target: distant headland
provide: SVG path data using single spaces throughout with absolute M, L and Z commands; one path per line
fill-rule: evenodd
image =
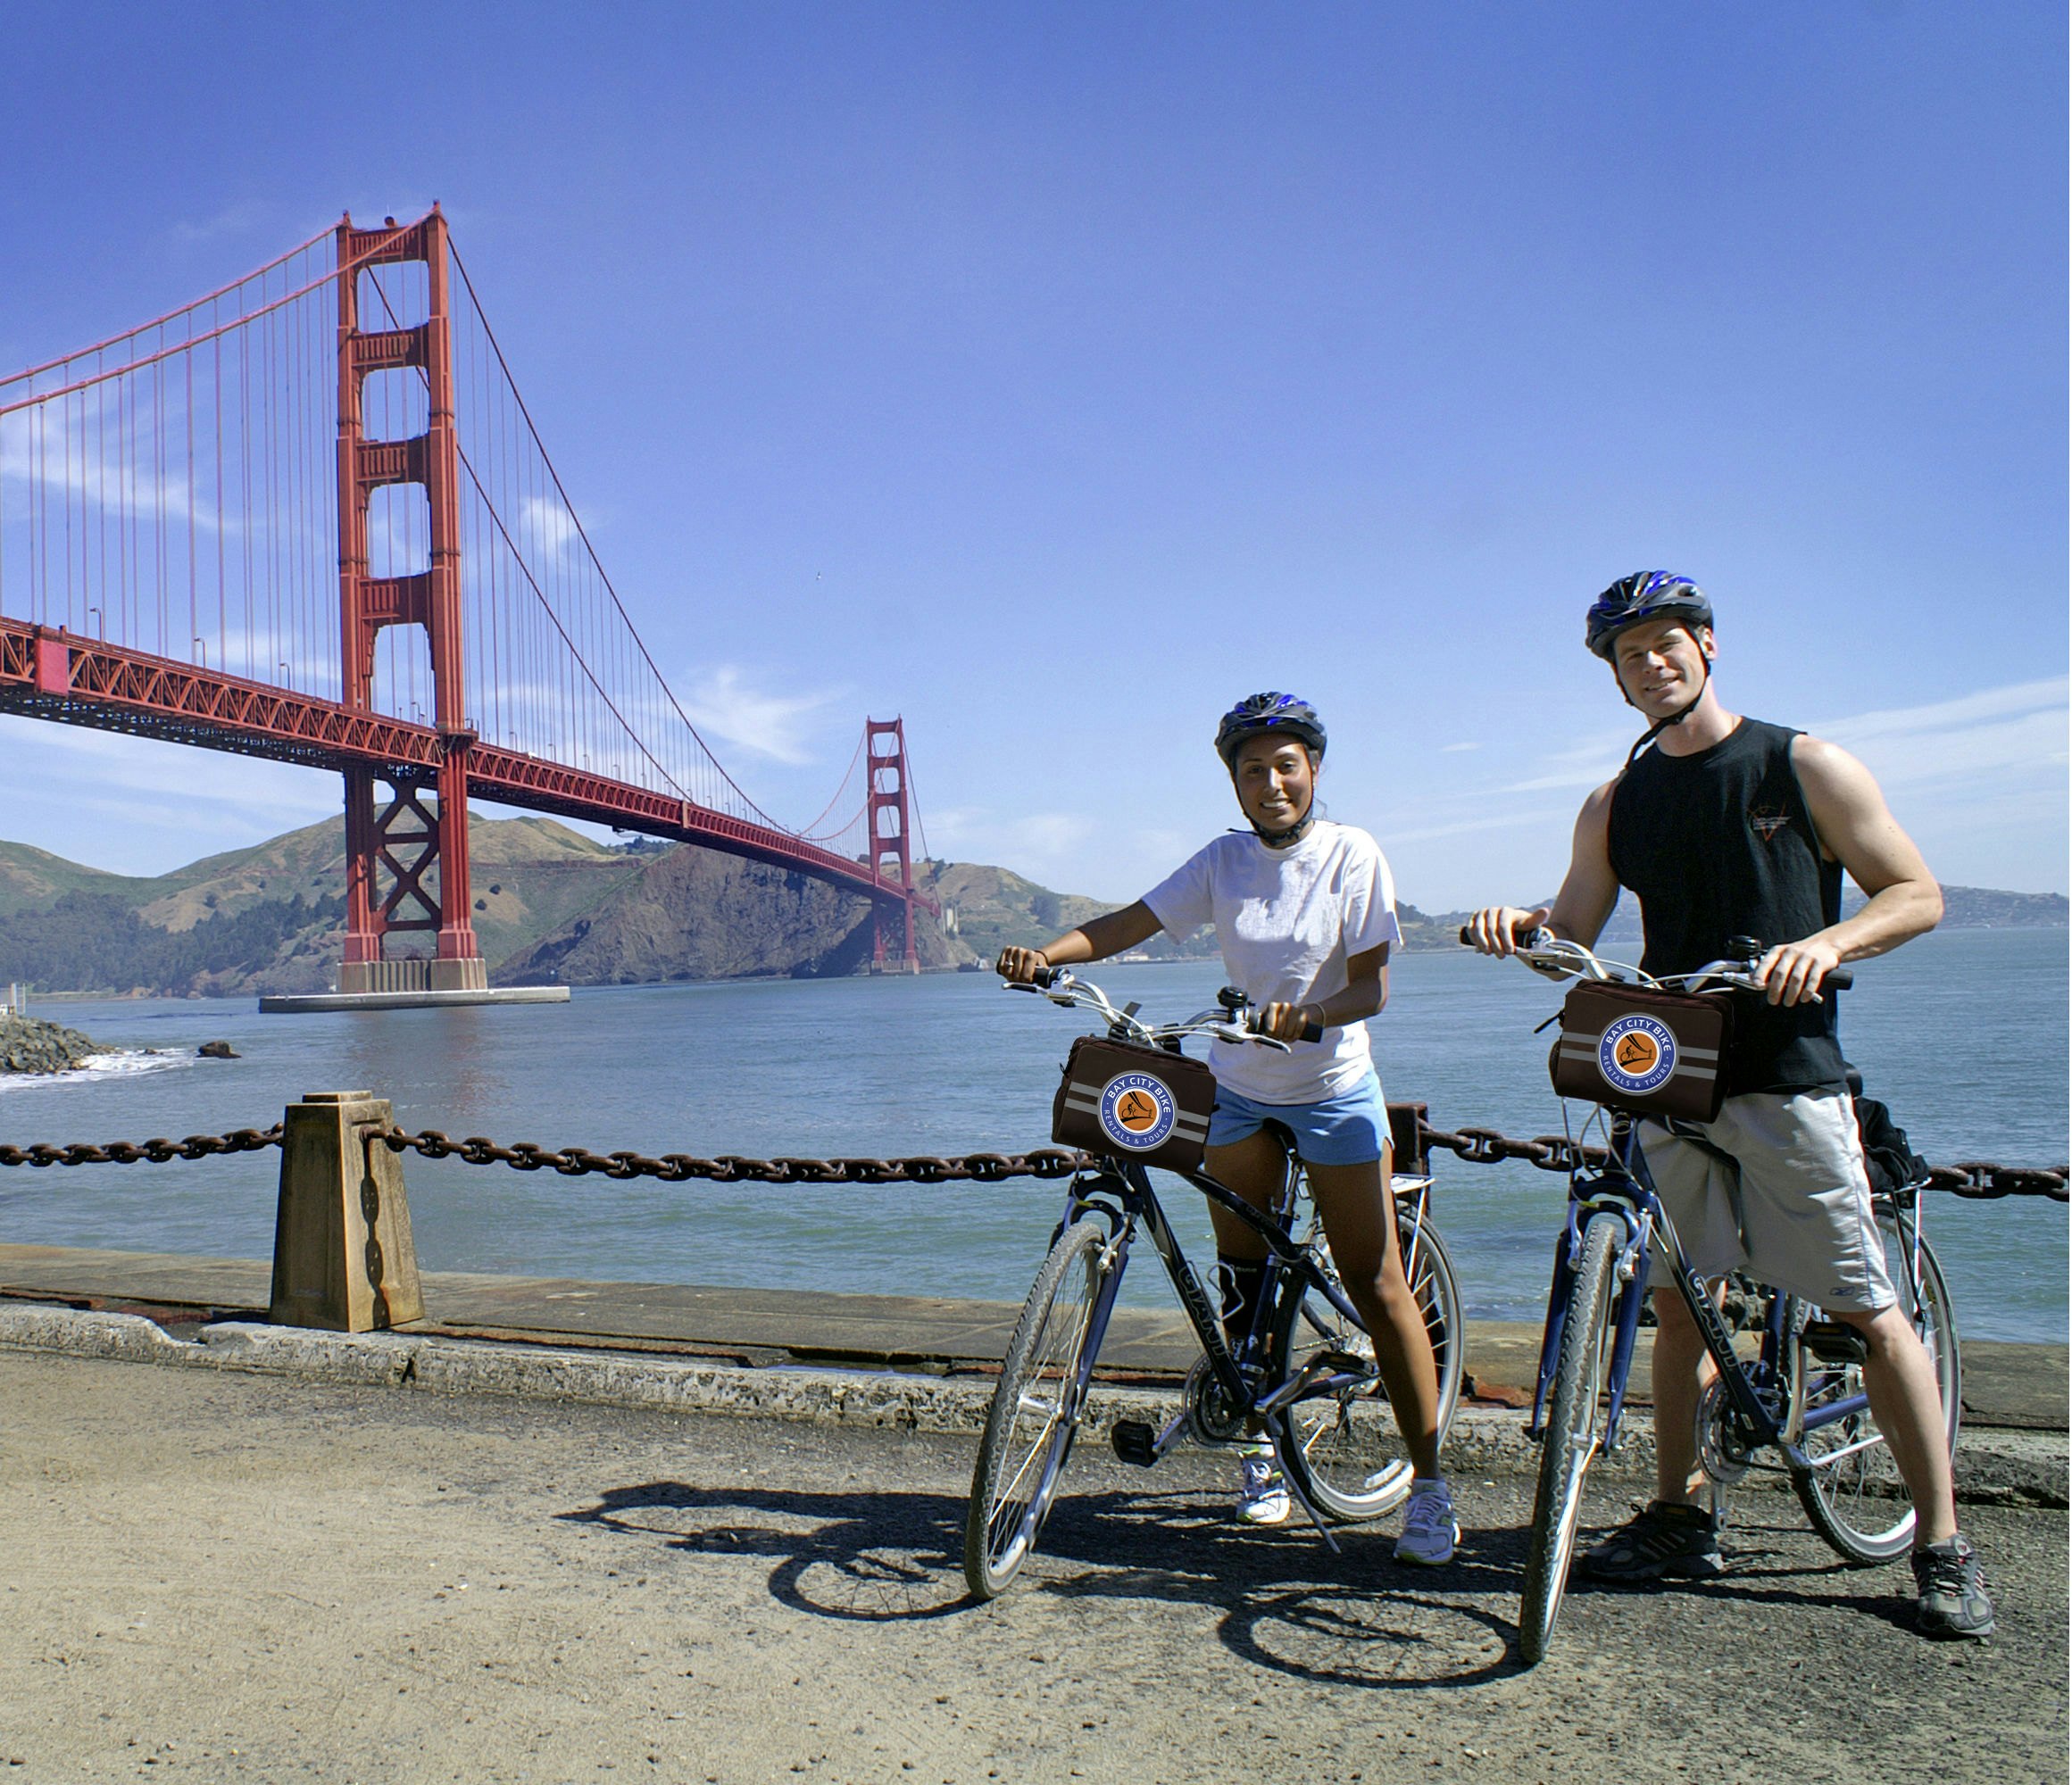
M 620 845 L 600 844 L 547 818 L 470 821 L 476 929 L 494 984 L 604 984 L 777 976 L 838 977 L 868 969 L 873 931 L 867 901 L 795 874 L 695 848 L 641 840 Z M 109 874 L 26 845 L 0 843 L 0 984 L 18 980 L 37 992 L 216 997 L 328 990 L 336 979 L 342 918 L 343 825 L 333 819 L 150 878 Z M 945 910 L 943 924 L 925 923 L 916 942 L 924 968 L 944 970 L 989 960 L 1003 945 L 1036 943 L 1114 906 L 1044 887 L 1003 867 L 932 860 L 916 865 L 921 883 Z M 2067 898 L 1946 885 L 1945 928 L 2067 928 Z M 1429 913 L 1402 904 L 1405 951 L 1453 949 L 1461 912 Z M 1161 936 L 1144 951 L 1154 959 L 1213 958 L 1213 939 L 1204 931 L 1177 944 Z M 1607 935 L 1615 944 L 1638 941 L 1637 911 L 1623 900 Z

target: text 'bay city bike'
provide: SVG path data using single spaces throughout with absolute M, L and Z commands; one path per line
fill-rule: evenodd
M 1724 1508 L 1724 1490 L 1755 1469 L 1784 1472 L 1817 1531 L 1848 1562 L 1868 1566 L 1910 1549 L 1916 1515 L 1863 1388 L 1864 1341 L 1803 1299 L 1737 1278 L 1719 1301 L 1698 1275 L 1657 1196 L 1639 1138 L 1640 1116 L 1601 1107 L 1609 1147 L 1602 1163 L 1585 1164 L 1580 1145 L 1574 1150 L 1566 1225 L 1556 1254 L 1530 1433 L 1543 1445 L 1519 1619 L 1521 1656 L 1530 1665 L 1545 1654 L 1560 1606 L 1577 1537 L 1585 1478 L 1596 1456 L 1618 1446 L 1631 1362 L 1649 1280 L 1651 1243 L 1670 1261 L 1670 1285 L 1689 1310 L 1718 1374 L 1699 1399 L 1693 1439 L 1717 1513 Z M 1955 1316 L 1938 1263 L 1921 1233 L 1918 1183 L 1876 1194 L 1873 1204 L 1893 1288 L 1934 1367 L 1951 1454 L 1955 1454 L 1960 1411 L 1960 1352 Z M 1735 938 L 1735 959 L 1660 981 L 1540 930 L 1516 951 L 1527 965 L 1574 980 L 1709 993 L 1760 993 L 1760 943 Z M 1588 1044 L 1611 1051 L 1624 1041 L 1616 1022 Z M 1828 974 L 1827 986 L 1845 988 L 1849 974 Z
M 1160 1431 L 1136 1422 L 1116 1422 L 1111 1441 L 1122 1460 L 1149 1467 L 1186 1438 L 1211 1444 L 1269 1441 L 1294 1498 L 1331 1541 L 1326 1521 L 1357 1522 L 1385 1515 L 1408 1498 L 1412 1474 L 1375 1362 L 1373 1344 L 1340 1281 L 1314 1211 L 1298 1234 L 1304 1177 L 1292 1150 L 1277 1207 L 1264 1216 L 1198 1167 L 1180 1174 L 1207 1198 L 1252 1229 L 1268 1248 L 1263 1289 L 1249 1331 L 1229 1343 L 1217 1306 L 1183 1251 L 1139 1156 L 1111 1140 L 1070 1186 L 1063 1217 L 1017 1323 L 989 1411 L 974 1471 L 965 1534 L 966 1580 L 974 1597 L 987 1600 L 1004 1590 L 1034 1551 L 1086 1413 L 1096 1365 L 1137 1233 L 1149 1234 L 1202 1348 L 1172 1418 Z M 1430 1220 L 1430 1178 L 1407 1174 L 1392 1180 L 1405 1276 L 1421 1310 L 1437 1366 L 1441 1438 L 1459 1400 L 1463 1326 L 1451 1261 Z M 1226 989 L 1218 1008 L 1172 1025 L 1151 1026 L 1064 968 L 1050 968 L 1026 990 L 1101 1017 L 1108 1042 L 1179 1058 L 1182 1040 L 1196 1034 L 1279 1049 L 1286 1044 L 1250 1029 L 1244 995 Z M 1123 1072 L 1089 1096 L 1108 1104 L 1111 1128 L 1129 1133 L 1138 1098 L 1157 1098 L 1140 1073 Z

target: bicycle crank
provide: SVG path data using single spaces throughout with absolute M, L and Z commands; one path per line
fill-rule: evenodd
M 1735 1484 L 1746 1474 L 1752 1462 L 1753 1446 L 1722 1382 L 1717 1378 L 1707 1385 L 1701 1396 L 1695 1419 L 1695 1435 L 1701 1467 L 1708 1479 L 1722 1487 Z

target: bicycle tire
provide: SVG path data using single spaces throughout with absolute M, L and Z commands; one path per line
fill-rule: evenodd
M 1892 1559 L 1911 1549 L 1917 1516 L 1888 1445 L 1868 1408 L 1810 1433 L 1803 1445 L 1814 1466 L 1793 1474 L 1793 1486 L 1814 1529 L 1839 1555 L 1852 1565 L 1868 1566 Z M 1919 1240 L 1919 1295 L 1913 1295 L 1895 1255 L 1902 1241 L 1897 1222 L 1889 1213 L 1879 1219 L 1895 1291 L 1931 1359 L 1942 1400 L 1949 1453 L 1954 1458 L 1960 1417 L 1960 1357 L 1955 1315 L 1938 1262 L 1926 1240 Z M 1810 1410 L 1828 1399 L 1862 1392 L 1860 1365 L 1830 1365 L 1808 1357 L 1802 1347 L 1795 1366 L 1807 1373 L 1802 1403 Z
M 1545 1654 L 1565 1592 L 1587 1469 L 1601 1442 L 1606 1403 L 1603 1391 L 1610 1361 L 1615 1283 L 1614 1260 L 1627 1239 L 1627 1224 L 1617 1215 L 1601 1212 L 1592 1216 L 1584 1229 L 1576 1274 L 1569 1292 L 1560 1349 L 1546 1407 L 1540 1468 L 1521 1597 L 1519 1647 L 1527 1665 L 1536 1665 Z
M 1295 1484 L 1319 1510 L 1336 1523 L 1357 1523 L 1383 1515 L 1407 1499 L 1413 1477 L 1384 1386 L 1376 1375 L 1367 1384 L 1297 1401 L 1280 1415 L 1282 1452 Z M 1449 1254 L 1428 1220 L 1417 1229 L 1412 1257 L 1412 1223 L 1399 1211 L 1398 1231 L 1412 1292 L 1416 1296 L 1432 1343 L 1438 1380 L 1438 1429 L 1442 1445 L 1457 1406 L 1461 1382 L 1464 1334 L 1458 1287 Z M 1282 1381 L 1297 1374 L 1310 1357 L 1326 1348 L 1349 1351 L 1372 1368 L 1372 1340 L 1323 1296 L 1312 1291 L 1290 1301 L 1275 1333 L 1275 1356 L 1282 1360 Z M 1330 1267 L 1327 1247 L 1319 1242 L 1319 1260 Z
M 1103 1262 L 1108 1241 L 1104 1224 L 1089 1218 L 1069 1226 L 1053 1243 L 1028 1294 L 1003 1362 L 975 1462 L 965 1529 L 964 1571 L 972 1597 L 987 1601 L 1005 1590 L 1027 1561 L 1050 1511 L 1076 1433 L 1091 1360 L 1081 1361 L 1087 1334 L 1108 1279 Z

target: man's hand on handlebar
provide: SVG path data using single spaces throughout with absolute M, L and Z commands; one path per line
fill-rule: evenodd
M 1544 926 L 1552 910 L 1548 906 L 1531 909 L 1500 906 L 1477 909 L 1461 931 L 1463 942 L 1485 953 L 1502 956 L 1514 955 L 1534 931 Z
M 1002 951 L 994 964 L 995 971 L 1011 984 L 1029 984 L 1036 983 L 1037 976 L 1049 967 L 1050 962 L 1043 951 L 1009 946 Z
M 1761 981 L 1766 999 L 1772 1006 L 1790 1006 L 1819 1000 L 1826 982 L 1840 965 L 1841 951 L 1815 936 L 1770 949 L 1752 971 Z

